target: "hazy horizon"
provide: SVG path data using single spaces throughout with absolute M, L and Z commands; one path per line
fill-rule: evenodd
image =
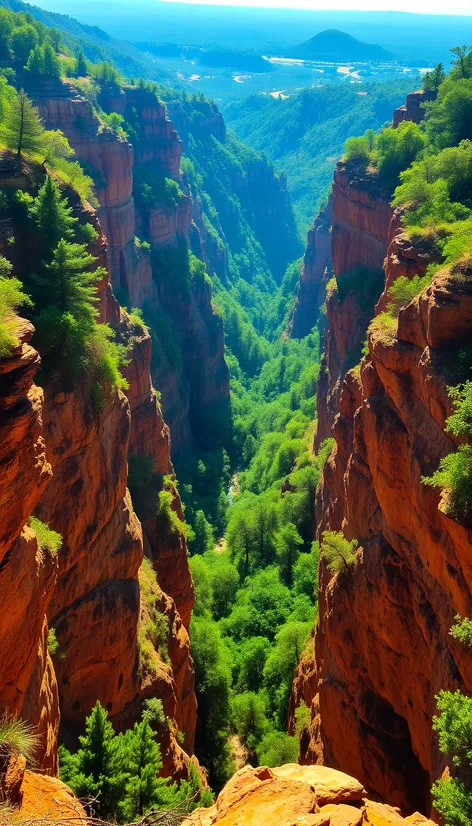
M 390 0 L 387 9 L 383 0 L 324 0 L 320 3 L 309 0 L 296 0 L 292 3 L 287 0 L 155 0 L 156 3 L 175 3 L 197 5 L 204 5 L 254 8 L 281 9 L 293 9 L 309 11 L 348 11 L 403 12 L 407 13 L 472 16 L 470 0 L 453 0 L 449 3 L 442 0 Z M 108 0 L 101 0 L 102 3 Z

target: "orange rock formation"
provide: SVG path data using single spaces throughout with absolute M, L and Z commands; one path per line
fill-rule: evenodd
M 433 473 L 442 457 L 455 448 L 454 438 L 443 430 L 452 406 L 447 390 L 459 348 L 470 342 L 472 313 L 470 267 L 466 264 L 437 273 L 430 286 L 400 312 L 396 333 L 388 338 L 377 327 L 369 336 L 367 356 L 362 359 L 359 373 L 348 354 L 362 342 L 367 324 L 361 280 L 348 280 L 360 263 L 378 267 L 385 257 L 384 289 L 399 275 L 423 275 L 429 259 L 427 253 L 413 246 L 400 225 L 400 216 L 365 190 L 365 181 L 350 180 L 348 170 L 338 166 L 333 187 L 333 260 L 339 288 L 328 297 L 327 372 L 320 375 L 318 441 L 332 431 L 336 444 L 325 466 L 316 501 L 319 538 L 326 529 L 343 532 L 348 539 L 357 538 L 361 547 L 356 564 L 349 573 L 333 576 L 322 562 L 320 568 L 319 616 L 314 643 L 314 656 L 301 662 L 293 691 L 292 706 L 303 700 L 311 707 L 311 722 L 301 739 L 301 758 L 304 763 L 322 762 L 356 775 L 368 790 L 395 805 L 429 814 L 431 785 L 445 767 L 431 724 L 439 689 L 472 690 L 470 659 L 448 633 L 456 612 L 470 617 L 472 576 L 471 552 L 472 530 L 445 514 L 438 491 L 422 484 L 421 477 Z M 385 307 L 385 290 L 378 303 L 377 312 Z
M 220 793 L 214 806 L 209 809 L 198 809 L 184 822 L 183 826 L 211 826 L 216 823 L 225 826 L 259 826 L 263 823 L 267 826 L 367 826 L 406 826 L 410 823 L 425 826 L 433 826 L 431 822 L 418 813 L 404 819 L 399 810 L 386 805 L 369 800 L 361 783 L 344 773 L 322 766 L 304 766 L 290 764 L 272 769 L 265 767 L 254 768 L 247 766 L 237 772 Z

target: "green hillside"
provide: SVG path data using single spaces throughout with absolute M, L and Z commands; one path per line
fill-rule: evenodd
M 392 117 L 392 111 L 403 103 L 406 95 L 420 84 L 417 78 L 402 79 L 392 82 L 342 85 L 329 84 L 318 88 L 304 89 L 287 97 L 274 98 L 263 94 L 251 96 L 242 101 L 229 104 L 224 110 L 225 120 L 241 139 L 260 151 L 264 151 L 280 170 L 287 173 L 288 185 L 301 231 L 305 232 L 330 183 L 335 162 L 341 155 L 345 140 L 370 128 L 377 129 Z

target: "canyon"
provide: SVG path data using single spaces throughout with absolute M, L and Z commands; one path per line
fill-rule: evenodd
M 201 826 L 271 823 L 278 826 L 432 826 L 431 787 L 448 766 L 432 724 L 440 690 L 472 692 L 471 656 L 450 632 L 455 616 L 471 616 L 471 523 L 450 509 L 449 493 L 423 483 L 463 441 L 446 428 L 454 407 L 450 392 L 472 341 L 472 272 L 469 258 L 444 267 L 433 244 L 410 233 L 377 168 L 338 161 L 329 197 L 309 231 L 295 295 L 288 295 L 284 273 L 300 252 L 286 180 L 263 158 L 234 140 L 214 103 L 165 91 L 162 100 L 148 83 L 98 83 L 95 99 L 86 82 L 25 74 L 21 79 L 47 130 L 62 130 L 95 186 L 89 203 L 69 184 L 60 182 L 75 222 L 89 237 L 87 247 L 104 273 L 97 288 L 97 316 L 124 351 L 123 384 L 93 404 L 93 375 L 74 384 L 55 372 L 46 377 L 30 320 L 16 320 L 17 343 L 0 363 L 0 649 L 0 713 L 25 719 L 38 734 L 35 773 L 21 755 L 0 752 L 0 792 L 26 816 L 39 810 L 87 822 L 84 810 L 58 778 L 59 742 L 74 751 L 91 710 L 99 699 L 116 731 L 127 732 L 156 698 L 163 705 L 158 730 L 162 778 L 195 782 L 207 793 L 213 767 L 200 765 L 199 736 L 205 744 L 207 674 L 198 659 L 202 637 L 218 683 L 218 702 L 238 698 L 226 730 L 215 725 L 223 759 L 244 693 L 252 703 L 263 678 L 267 716 L 259 728 L 290 748 L 299 737 L 299 762 L 263 765 L 257 745 L 239 744 L 244 758 L 257 764 L 240 767 L 210 807 L 195 810 L 183 823 Z M 0 251 L 23 284 L 40 245 L 17 203 L 30 204 L 46 178 L 46 165 L 2 149 L 0 190 L 10 208 L 0 230 Z M 224 516 L 197 511 L 200 536 L 185 525 L 187 476 L 180 497 L 176 469 L 194 461 L 198 504 L 204 501 L 216 454 L 231 487 L 218 493 Z M 424 277 L 435 266 L 431 282 L 403 306 L 387 329 L 384 318 L 397 277 Z M 245 494 L 257 510 L 254 535 L 237 544 L 231 518 L 223 540 L 227 507 Z M 356 541 L 353 563 L 334 573 L 322 552 L 327 530 Z M 226 584 L 232 605 L 218 608 L 206 566 L 226 550 Z M 429 93 L 414 92 L 394 114 L 393 127 L 421 123 Z M 234 653 L 252 638 L 265 650 L 254 685 Z M 295 584 L 298 556 L 313 562 L 313 524 L 321 547 L 318 582 Z M 295 671 L 289 667 L 288 689 L 274 676 L 285 641 L 295 645 Z M 323 339 L 321 364 L 295 368 L 295 354 L 317 349 L 318 335 Z M 274 605 L 265 639 L 260 631 L 270 598 L 285 603 L 281 620 Z M 253 360 L 246 375 L 232 349 L 243 342 Z M 270 472 L 252 461 L 259 448 L 250 426 L 270 456 Z M 50 548 L 42 533 L 44 526 L 60 535 L 60 548 Z M 288 735 L 278 726 L 288 704 Z M 276 317 L 273 334 L 261 308 Z M 252 405 L 262 421 L 249 426 Z M 263 408 L 254 387 L 273 408 Z M 248 612 L 252 631 L 242 630 Z M 232 670 L 244 688 L 236 691 Z
M 0 504 L 3 517 L 0 557 L 1 619 L 0 713 L 22 716 L 38 733 L 35 768 L 42 773 L 36 780 L 15 757 L 4 767 L 7 799 L 20 803 L 25 817 L 35 794 L 47 801 L 57 793 L 68 804 L 68 792 L 51 780 L 58 773 L 58 741 L 73 748 L 91 709 L 99 698 L 117 732 L 129 729 L 141 716 L 147 699 L 159 697 L 166 722 L 159 735 L 163 776 L 188 780 L 192 766 L 205 787 L 206 777 L 193 753 L 197 712 L 189 631 L 194 594 L 184 533 L 161 514 L 135 510 L 128 488 L 128 463 L 147 462 L 171 496 L 171 509 L 180 525 L 184 517 L 171 457 L 202 446 L 218 447 L 229 424 L 229 375 L 223 351 L 223 323 L 213 304 L 209 276 L 192 278 L 189 284 L 166 278 L 165 256 L 157 279 L 153 258 L 193 248 L 208 270 L 228 280 L 227 249 L 204 222 L 200 197 L 180 169 L 183 143 L 154 91 L 139 87 L 103 89 L 99 111 L 124 112 L 135 124 L 139 139 L 136 146 L 102 123 L 89 99 L 70 81 L 24 79 L 46 128 L 62 130 L 95 183 L 95 204 L 83 203 L 71 187 L 65 188 L 77 225 L 91 224 L 96 234 L 88 249 L 105 273 L 98 287 L 98 316 L 128 353 L 124 373 L 127 389 L 107 395 L 101 408 L 90 407 L 90 382 L 74 388 L 54 376 L 42 389 L 34 380 L 42 361 L 31 342 L 35 330 L 25 318 L 17 321 L 18 343 L 0 365 L 0 410 L 2 430 Z M 253 210 L 251 219 L 268 250 L 274 226 L 271 203 L 260 197 L 261 184 L 278 193 L 278 180 L 267 165 L 254 163 L 233 184 Z M 8 212 L 0 244 L 21 279 L 37 242 L 16 214 Z M 3 194 L 36 193 L 45 178 L 45 167 L 24 161 L 19 168 L 14 157 L 3 152 L 0 184 Z M 171 363 L 165 347 L 141 321 L 121 307 L 116 297 L 172 325 L 182 358 Z M 174 183 L 178 198 L 137 205 L 135 185 L 143 167 Z M 205 101 L 207 118 L 198 123 L 208 139 L 225 140 L 224 122 L 218 112 Z M 150 604 L 164 620 L 165 652 L 148 634 Z M 34 531 L 35 520 L 61 535 L 60 553 L 51 551 Z M 21 243 L 11 250 L 11 237 L 21 237 Z M 285 190 L 279 192 L 290 210 Z

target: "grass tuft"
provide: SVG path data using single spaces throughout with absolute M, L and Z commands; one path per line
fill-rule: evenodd
M 18 717 L 5 714 L 0 720 L 0 754 L 11 753 L 15 753 L 23 755 L 30 764 L 33 760 L 37 749 L 39 741 L 38 735 L 34 728 Z
M 31 516 L 29 519 L 29 525 L 35 533 L 37 538 L 38 544 L 40 550 L 47 553 L 52 557 L 56 557 L 62 545 L 62 536 L 58 533 L 50 529 L 48 525 L 35 517 Z

